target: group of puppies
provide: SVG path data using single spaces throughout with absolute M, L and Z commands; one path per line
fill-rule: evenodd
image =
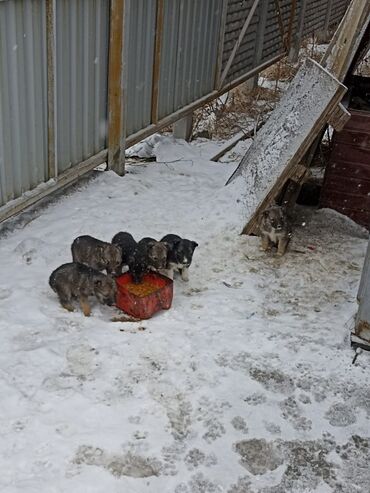
M 166 235 L 159 241 L 152 238 L 146 237 L 137 242 L 129 232 L 119 232 L 113 238 L 111 244 L 87 235 L 81 236 L 74 240 L 71 247 L 73 262 L 64 264 L 51 273 L 49 280 L 50 286 L 56 293 L 62 306 L 69 311 L 74 311 L 73 300 L 78 300 L 85 316 L 90 316 L 91 308 L 88 300 L 89 296 L 95 296 L 101 304 L 115 305 L 117 288 L 114 277 L 121 275 L 125 266 L 131 274 L 134 283 L 141 283 L 145 273 L 152 270 L 173 279 L 175 270 L 179 272 L 184 282 L 189 280 L 188 270 L 191 264 L 194 251 L 198 244 L 194 241 L 182 238 L 173 234 Z M 285 207 L 274 205 L 264 211 L 261 215 L 259 223 L 262 250 L 266 251 L 276 246 L 278 256 L 284 255 L 292 235 L 291 225 Z
M 191 264 L 194 251 L 198 244 L 194 241 L 184 239 L 177 235 L 171 234 L 166 235 L 159 241 L 152 238 L 146 237 L 137 242 L 129 232 L 119 232 L 113 238 L 111 243 L 100 240 L 88 235 L 80 236 L 74 240 L 71 247 L 73 261 L 62 265 L 52 272 L 49 279 L 50 286 L 56 293 L 62 306 L 69 311 L 74 311 L 73 300 L 78 300 L 85 316 L 91 316 L 91 307 L 89 301 L 89 296 L 95 296 L 100 303 L 111 306 L 116 302 L 117 287 L 114 277 L 121 275 L 124 268 L 130 272 L 134 283 L 141 283 L 145 273 L 152 270 L 173 279 L 175 270 L 179 272 L 184 281 L 188 281 L 188 270 Z

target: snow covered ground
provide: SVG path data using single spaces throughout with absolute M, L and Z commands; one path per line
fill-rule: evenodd
M 157 163 L 130 167 L 124 179 L 106 171 L 36 214 L 29 223 L 22 221 L 0 241 L 0 333 L 0 492 L 5 493 L 144 493 L 202 493 L 369 492 L 370 430 L 369 354 L 362 354 L 355 365 L 350 365 L 353 353 L 349 346 L 349 325 L 356 308 L 355 299 L 367 238 L 362 229 L 333 211 L 301 209 L 297 212 L 295 235 L 286 257 L 280 258 L 260 252 L 258 238 L 238 236 L 243 225 L 244 195 L 242 179 L 223 187 L 238 162 L 210 163 L 195 146 L 165 139 L 156 143 Z M 176 278 L 173 308 L 139 324 L 110 322 L 116 310 L 95 304 L 91 318 L 62 310 L 47 282 L 52 269 L 70 260 L 70 245 L 76 236 L 87 233 L 109 241 L 118 230 L 128 230 L 138 237 L 177 233 L 198 242 L 188 284 Z

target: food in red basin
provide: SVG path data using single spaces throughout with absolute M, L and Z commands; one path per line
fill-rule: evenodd
M 162 309 L 170 309 L 173 297 L 173 281 L 166 277 L 156 273 L 148 273 L 143 276 L 143 281 L 139 284 L 134 284 L 130 273 L 126 273 L 116 278 L 117 288 L 116 306 L 128 314 L 139 319 L 147 319 L 153 316 L 153 314 Z

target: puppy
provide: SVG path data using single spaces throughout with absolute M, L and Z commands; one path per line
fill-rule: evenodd
M 154 270 L 165 269 L 167 264 L 167 258 L 169 247 L 166 243 L 162 241 L 158 241 L 154 239 L 149 237 L 145 237 L 138 242 L 138 247 L 143 249 L 146 253 L 147 260 L 148 266 L 150 270 Z
M 140 245 L 138 244 L 136 248 L 132 254 L 131 254 L 127 260 L 127 264 L 134 283 L 137 284 L 141 283 L 144 275 L 146 273 L 150 270 L 148 257 L 147 252 L 146 245 Z
M 192 259 L 195 248 L 199 246 L 197 242 L 186 239 L 182 239 L 179 235 L 169 234 L 161 238 L 161 242 L 165 242 L 169 247 L 169 251 L 167 257 L 167 262 L 166 269 L 162 273 L 173 280 L 174 275 L 174 271 L 179 271 L 183 281 L 188 281 L 189 277 L 188 270 L 192 262 Z
M 129 264 L 129 260 L 132 256 L 137 248 L 137 243 L 131 234 L 127 232 L 119 232 L 114 236 L 112 240 L 112 244 L 118 245 L 121 249 L 122 259 L 122 266 Z
M 261 239 L 261 249 L 265 251 L 269 250 L 273 245 L 277 246 L 277 255 L 282 256 L 285 254 L 288 244 L 292 235 L 290 222 L 289 222 L 285 208 L 277 205 L 273 205 L 261 213 L 259 228 Z
M 106 270 L 107 274 L 120 275 L 122 271 L 122 255 L 120 247 L 97 239 L 88 235 L 77 237 L 73 242 L 71 248 L 72 252 L 73 262 L 81 263 L 99 271 Z
M 62 306 L 69 311 L 74 311 L 74 307 L 72 303 L 74 299 L 78 300 L 85 316 L 90 316 L 91 312 L 91 308 L 88 299 L 89 296 L 95 296 L 100 303 L 111 306 L 115 304 L 117 287 L 114 279 L 94 269 L 75 262 L 62 265 L 52 272 L 49 279 L 49 284 L 57 295 Z

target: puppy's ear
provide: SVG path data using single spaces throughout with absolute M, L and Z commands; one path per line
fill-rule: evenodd
M 163 243 L 165 245 L 168 252 L 173 248 L 173 245 L 170 243 L 165 241 L 161 242 L 163 241 L 160 242 Z
M 197 242 L 193 241 L 192 242 L 193 250 L 197 247 L 199 246 Z

